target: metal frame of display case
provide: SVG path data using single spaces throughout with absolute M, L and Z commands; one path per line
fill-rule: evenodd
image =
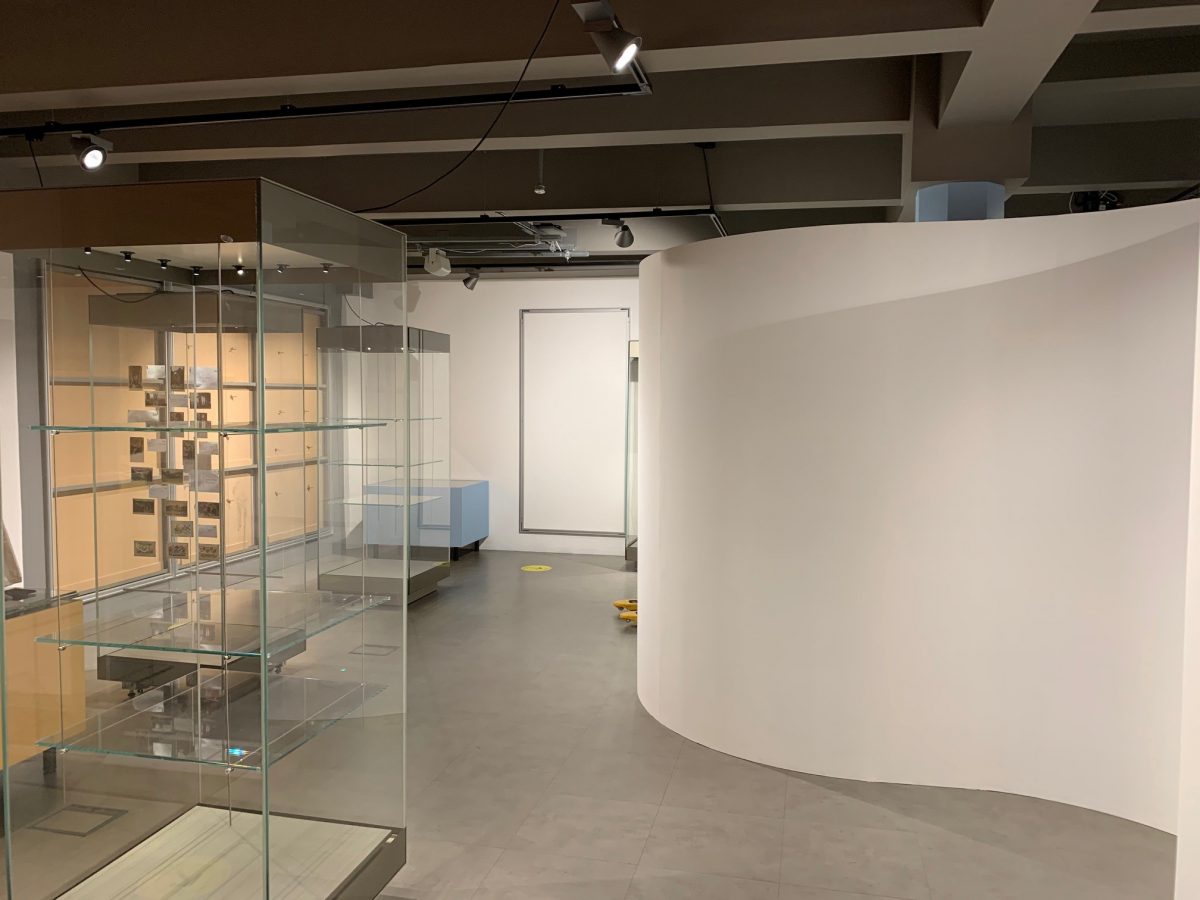
M 342 399 L 384 389 L 410 407 L 410 366 L 383 387 L 366 367 L 325 371 L 315 344 L 320 328 L 355 331 L 368 304 L 372 320 L 406 329 L 406 246 L 403 234 L 264 180 L 244 179 L 0 192 L 0 251 L 14 253 L 18 315 L 37 318 L 42 340 L 36 366 L 44 397 L 39 421 L 23 423 L 42 437 L 38 450 L 22 441 L 20 466 L 27 579 L 43 578 L 35 595 L 6 602 L 0 660 L 4 893 L 11 898 L 107 898 L 137 890 L 170 897 L 270 898 L 302 883 L 308 896 L 375 897 L 406 861 L 404 777 L 406 614 L 358 578 L 330 591 L 322 576 L 369 551 L 362 538 L 362 484 L 349 474 L 367 458 L 371 433 L 392 426 L 406 455 L 414 425 L 407 414 L 392 424 L 350 411 Z M 386 471 L 408 500 L 412 459 L 388 459 Z M 403 561 L 406 593 L 410 545 L 406 528 L 393 552 Z M 40 514 L 46 538 L 28 531 Z

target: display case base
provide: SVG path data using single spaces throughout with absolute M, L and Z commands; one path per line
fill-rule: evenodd
M 262 897 L 261 816 L 257 813 L 197 805 L 62 895 L 63 900 L 111 900 L 130 896 L 169 897 L 173 900 L 258 900 Z M 271 896 L 300 896 L 344 900 L 366 900 L 377 896 L 405 863 L 405 830 L 384 828 L 272 814 L 270 818 Z

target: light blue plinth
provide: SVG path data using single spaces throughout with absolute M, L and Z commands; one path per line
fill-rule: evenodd
M 411 545 L 415 547 L 442 547 L 459 549 L 487 539 L 489 531 L 489 481 L 451 480 L 443 482 L 423 483 L 412 487 L 412 502 L 408 510 Z M 365 485 L 364 535 L 367 543 L 373 545 L 401 545 L 403 541 L 403 508 L 396 503 L 403 494 L 403 484 L 395 480 L 374 485 Z

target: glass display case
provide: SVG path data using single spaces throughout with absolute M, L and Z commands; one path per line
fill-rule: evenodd
M 451 492 L 449 488 L 450 382 L 450 336 L 405 325 L 384 324 L 389 312 L 370 300 L 364 303 L 363 316 L 374 324 L 317 329 L 317 344 L 325 371 L 349 373 L 368 372 L 361 390 L 351 390 L 338 398 L 340 414 L 385 423 L 382 427 L 365 432 L 361 464 L 357 458 L 349 471 L 362 515 L 349 531 L 357 540 L 343 566 L 322 573 L 322 588 L 340 591 L 363 580 L 371 594 L 385 594 L 411 602 L 430 594 L 448 573 L 451 550 Z M 397 477 L 398 462 L 408 460 L 401 477 Z
M 233 180 L 1 192 L 0 249 L 13 254 L 17 318 L 34 319 L 41 341 L 18 358 L 18 384 L 40 384 L 40 409 L 18 446 L 21 501 L 23 582 L 6 592 L 2 655 L 4 884 L 10 899 L 375 897 L 404 863 L 405 608 L 346 567 L 369 558 L 363 528 L 365 470 L 398 486 L 397 504 L 411 503 L 409 449 L 423 440 L 409 413 L 422 408 L 423 382 L 402 365 L 383 386 L 367 354 L 347 354 L 333 366 L 318 349 L 318 334 L 335 328 L 347 344 L 370 340 L 361 305 L 369 298 L 373 318 L 406 328 L 404 235 L 267 181 Z M 386 394 L 396 401 L 389 417 L 355 399 Z M 407 565 L 410 544 L 403 528 L 389 551 Z
M 626 419 L 625 514 L 625 560 L 630 567 L 636 570 L 638 530 L 637 522 L 638 458 L 638 395 L 639 341 L 629 341 Z

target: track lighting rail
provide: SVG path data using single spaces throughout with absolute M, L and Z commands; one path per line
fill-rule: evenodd
M 299 106 L 288 103 L 269 108 L 70 122 L 48 121 L 38 125 L 0 127 L 0 137 L 18 136 L 37 141 L 48 135 L 104 132 L 166 127 L 175 127 L 400 112 L 404 111 L 465 108 L 501 104 L 511 98 L 507 91 L 450 96 L 392 99 L 366 102 Z M 630 83 L 583 85 L 572 86 L 557 84 L 544 88 L 521 90 L 511 96 L 512 103 L 520 103 L 627 96 L 647 96 L 653 92 L 650 83 L 641 67 L 635 64 L 629 67 L 634 80 Z

